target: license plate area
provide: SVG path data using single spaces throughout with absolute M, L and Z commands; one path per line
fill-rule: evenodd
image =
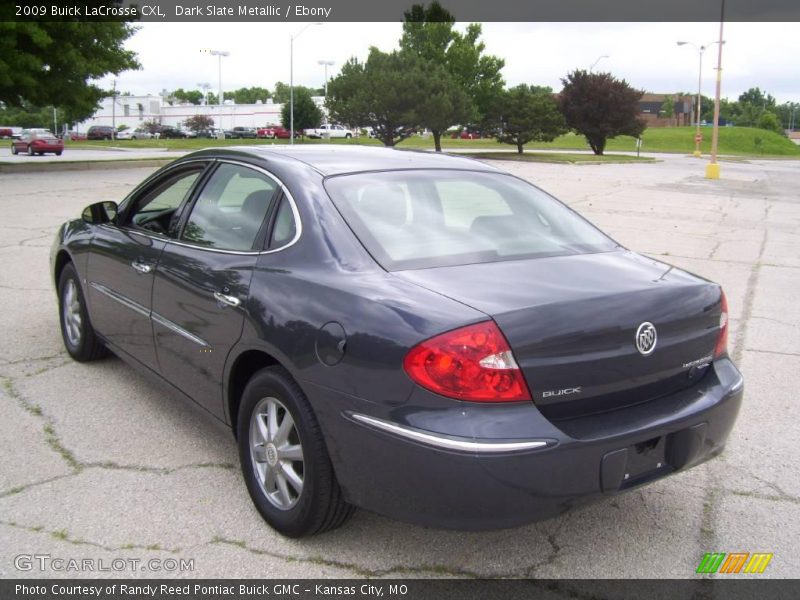
M 621 484 L 620 489 L 641 484 L 645 481 L 661 476 L 665 471 L 672 470 L 665 460 L 666 450 L 666 435 L 632 445 L 627 448 L 627 459 Z

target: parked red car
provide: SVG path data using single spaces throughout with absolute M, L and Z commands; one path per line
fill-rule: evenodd
M 11 148 L 12 154 L 27 153 L 30 157 L 35 154 L 42 155 L 46 153 L 53 153 L 60 156 L 64 149 L 63 141 L 52 134 L 49 130 L 43 129 L 23 129 L 19 138 L 12 141 Z
M 290 137 L 289 130 L 281 126 L 272 126 L 268 127 L 260 128 L 257 131 L 257 138 L 280 139 L 289 139 Z M 300 137 L 300 133 L 295 131 L 295 138 Z

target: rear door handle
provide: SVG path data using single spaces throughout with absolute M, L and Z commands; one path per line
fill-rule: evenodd
M 134 270 L 141 274 L 146 274 L 151 272 L 153 268 L 153 265 L 141 262 L 138 258 L 131 263 Z
M 214 292 L 214 296 L 220 305 L 226 305 L 234 307 L 238 307 L 241 303 L 240 299 L 234 296 L 228 295 L 221 292 Z

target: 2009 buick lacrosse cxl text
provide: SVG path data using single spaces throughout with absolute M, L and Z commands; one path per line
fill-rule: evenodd
M 743 392 L 743 379 L 727 355 L 728 307 L 719 285 L 621 247 L 573 211 L 533 185 L 479 162 L 457 157 L 384 149 L 316 145 L 211 149 L 190 154 L 155 173 L 119 203 L 96 203 L 59 229 L 51 254 L 64 345 L 79 362 L 94 359 L 109 350 L 175 389 L 232 428 L 239 447 L 243 477 L 255 505 L 269 524 L 287 536 L 309 535 L 340 526 L 358 505 L 403 520 L 450 528 L 481 529 L 507 527 L 557 515 L 579 503 L 606 498 L 708 460 L 721 452 L 737 415 Z

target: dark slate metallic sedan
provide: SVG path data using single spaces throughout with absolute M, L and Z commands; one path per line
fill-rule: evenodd
M 60 228 L 51 253 L 64 344 L 79 362 L 99 358 L 107 349 L 167 383 L 233 429 L 238 442 L 244 479 L 257 509 L 274 528 L 288 536 L 308 535 L 341 525 L 357 506 L 417 523 L 464 529 L 503 528 L 557 515 L 580 503 L 611 496 L 700 463 L 722 452 L 742 400 L 743 379 L 726 353 L 728 309 L 719 285 L 624 249 L 564 205 L 531 184 L 479 162 L 450 156 L 387 149 L 317 146 L 210 149 L 190 154 L 155 173 L 120 203 L 100 202 Z

